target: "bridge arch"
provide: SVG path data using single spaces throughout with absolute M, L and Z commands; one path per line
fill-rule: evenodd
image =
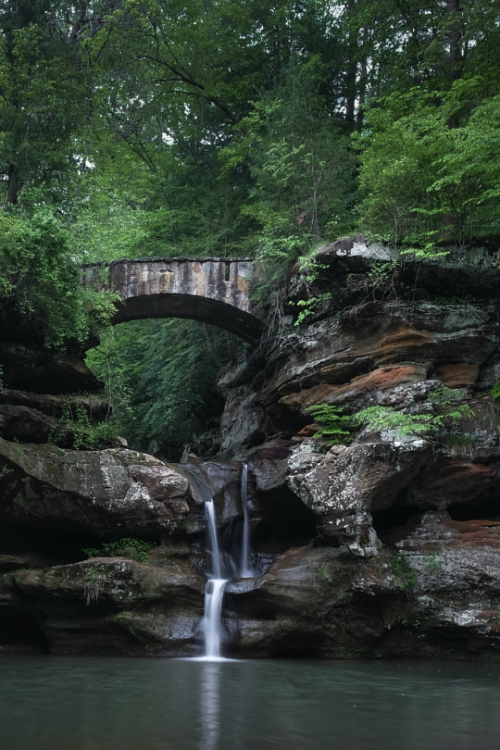
M 255 306 L 251 299 L 251 287 L 259 271 L 252 259 L 180 258 L 146 258 L 135 260 L 121 260 L 105 264 L 91 264 L 84 266 L 84 284 L 118 293 L 122 301 L 117 307 L 117 311 L 111 321 L 113 325 L 135 319 L 176 317 L 192 319 L 214 325 L 231 332 L 254 344 L 258 341 L 264 326 L 254 312 Z

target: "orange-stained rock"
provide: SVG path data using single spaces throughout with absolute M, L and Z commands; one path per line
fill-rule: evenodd
M 429 365 L 391 365 L 379 368 L 365 375 L 358 376 L 345 385 L 335 385 L 323 384 L 291 394 L 280 399 L 280 403 L 292 409 L 303 409 L 316 404 L 328 404 L 340 401 L 346 401 L 365 392 L 376 390 L 384 390 L 393 388 L 403 384 L 415 383 L 426 379 Z
M 461 521 L 453 520 L 447 511 L 431 511 L 424 514 L 420 521 L 412 518 L 405 526 L 393 529 L 381 535 L 384 543 L 395 544 L 401 549 L 409 551 L 416 550 L 435 552 L 440 550 L 453 548 L 472 549 L 485 546 L 489 547 L 500 548 L 500 521 L 480 519 Z
M 497 497 L 500 489 L 500 465 L 497 459 L 487 463 L 475 463 L 469 460 L 449 459 L 447 460 L 438 460 L 427 466 L 409 490 L 405 504 L 426 508 L 443 509 L 454 503 L 470 503 L 485 498 Z M 499 501 L 499 516 L 500 514 L 500 499 Z
M 297 437 L 310 437 L 316 434 L 320 428 L 320 424 L 315 423 L 304 426 L 297 434 Z
M 474 385 L 479 375 L 479 366 L 462 363 L 456 364 L 442 365 L 437 371 L 437 375 L 444 385 L 450 388 L 457 388 L 470 387 Z
M 433 344 L 436 339 L 436 335 L 426 330 L 419 330 L 405 320 L 389 319 L 385 327 L 381 329 L 371 341 L 366 342 L 368 345 L 359 349 L 358 355 L 372 355 L 377 364 L 391 364 L 398 361 L 403 356 L 411 356 L 413 350 Z

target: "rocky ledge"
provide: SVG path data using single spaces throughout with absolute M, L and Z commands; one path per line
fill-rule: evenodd
M 409 264 L 387 289 L 371 286 L 371 268 L 387 258 L 379 247 L 371 259 L 355 239 L 324 249 L 318 289 L 308 289 L 299 275 L 291 280 L 290 301 L 329 289 L 330 297 L 299 327 L 290 319 L 272 346 L 252 353 L 220 376 L 219 387 L 227 399 L 221 422 L 221 454 L 216 460 L 176 465 L 127 449 L 122 441 L 103 450 L 71 450 L 71 434 L 48 443 L 69 400 L 98 422 L 107 415 L 105 399 L 82 362 L 35 356 L 29 368 L 26 350 L 9 343 L 0 351 L 8 388 L 0 394 L 0 649 L 45 649 L 55 653 L 105 653 L 191 655 L 198 651 L 206 571 L 204 501 L 213 496 L 223 546 L 239 534 L 243 514 L 240 494 L 241 464 L 248 464 L 248 503 L 255 563 L 263 575 L 250 579 L 235 579 L 227 586 L 224 603 L 225 646 L 228 656 L 312 656 L 326 658 L 413 656 L 500 659 L 500 584 L 500 410 L 496 400 L 500 378 L 500 308 L 495 291 L 500 279 L 484 254 L 476 253 L 470 270 L 462 260 L 416 272 Z M 353 422 L 347 437 L 334 446 L 320 436 L 320 425 L 308 409 L 319 405 L 336 407 Z M 394 421 L 374 425 L 355 416 L 373 407 L 404 417 L 415 428 L 401 430 Z M 450 298 L 436 296 L 447 278 Z M 419 416 L 435 429 L 417 429 Z

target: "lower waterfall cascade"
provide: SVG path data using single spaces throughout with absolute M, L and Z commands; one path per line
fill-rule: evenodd
M 241 550 L 233 549 L 227 552 L 221 550 L 218 537 L 214 502 L 212 498 L 205 500 L 205 514 L 208 530 L 208 552 L 210 560 L 204 603 L 204 613 L 201 625 L 203 635 L 204 647 L 203 659 L 209 661 L 216 661 L 222 659 L 221 652 L 221 647 L 223 635 L 222 622 L 222 607 L 225 588 L 232 578 L 245 578 L 254 577 L 256 573 L 251 566 L 250 559 L 250 527 L 247 500 L 247 488 L 248 470 L 245 463 L 242 468 L 240 489 L 244 516 L 241 543 Z

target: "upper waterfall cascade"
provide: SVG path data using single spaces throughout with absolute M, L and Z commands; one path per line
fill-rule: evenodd
M 228 549 L 221 549 L 216 522 L 214 500 L 210 497 L 205 499 L 205 515 L 208 532 L 208 541 L 207 550 L 209 557 L 208 579 L 205 592 L 204 614 L 201 626 L 204 643 L 204 654 L 202 658 L 208 660 L 221 660 L 221 647 L 223 638 L 222 615 L 222 609 L 225 586 L 233 578 L 249 578 L 260 574 L 252 568 L 250 560 L 250 529 L 247 504 L 247 468 L 246 464 L 242 466 L 241 483 L 241 495 L 244 517 L 242 535 L 235 535 L 236 543 L 232 543 Z

